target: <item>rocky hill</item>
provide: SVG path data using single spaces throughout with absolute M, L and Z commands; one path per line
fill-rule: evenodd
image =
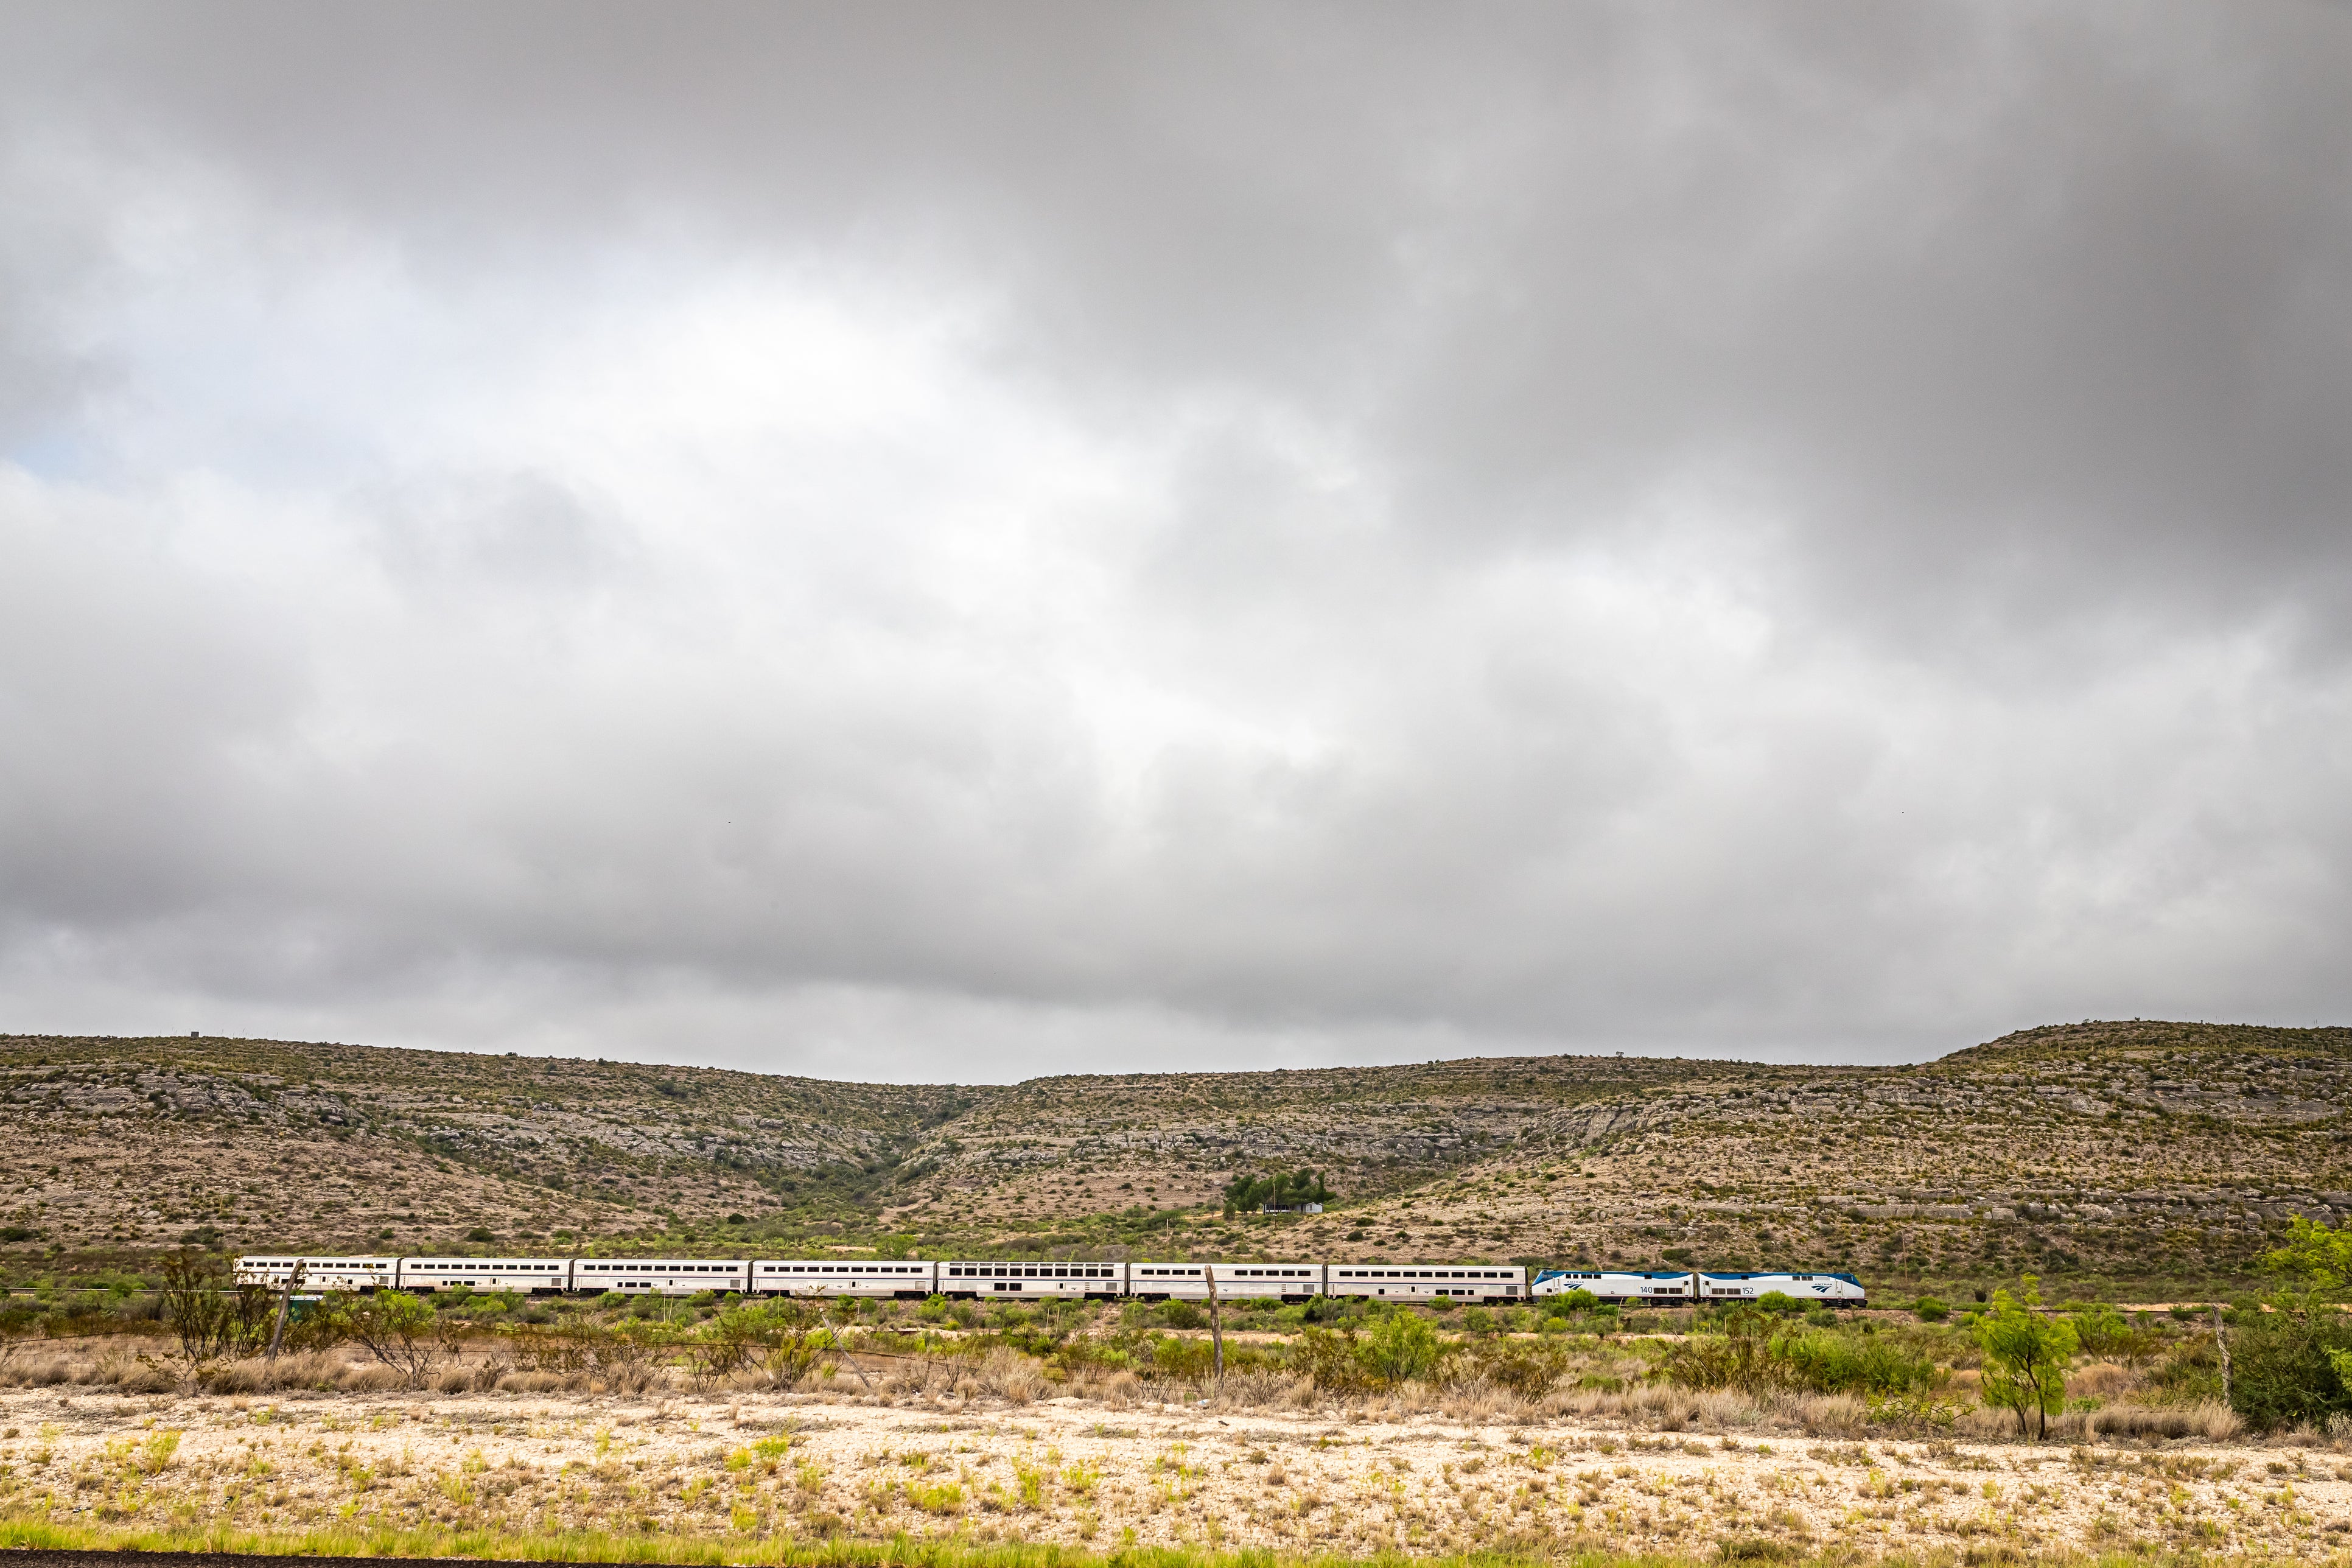
M 1002 1087 L 861 1085 L 696 1068 L 240 1040 L 0 1038 L 0 1264 L 12 1279 L 132 1269 L 173 1246 L 422 1250 L 693 1247 L 712 1252 L 841 1250 L 1496 1258 L 1730 1268 L 1783 1261 L 1853 1268 L 1874 1284 L 1962 1288 L 2029 1269 L 2159 1294 L 2239 1282 L 2288 1215 L 2352 1215 L 2352 1032 L 2135 1022 L 2028 1030 L 1916 1067 L 1829 1069 L 1607 1056 L 1478 1059 L 1385 1068 L 1055 1078 Z M 1301 1166 L 1318 1169 L 1342 1197 L 1323 1215 L 1222 1216 L 1216 1197 L 1234 1174 Z

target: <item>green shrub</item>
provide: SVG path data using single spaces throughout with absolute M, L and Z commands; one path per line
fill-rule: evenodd
M 1408 1311 L 1393 1311 L 1376 1321 L 1357 1347 L 1361 1365 L 1372 1380 L 1392 1386 L 1427 1374 L 1434 1366 L 1443 1349 L 1438 1335 L 1430 1322 Z
M 1942 1322 L 1949 1317 L 1951 1309 L 1948 1303 L 1936 1297 L 1922 1295 L 1915 1304 L 1914 1312 L 1924 1322 Z
M 2266 1432 L 2305 1425 L 2325 1430 L 2331 1419 L 2352 1415 L 2352 1393 L 2336 1358 L 2352 1358 L 2352 1317 L 2321 1302 L 2248 1316 L 2246 1321 L 2230 1333 L 2231 1359 L 2231 1406 L 2251 1425 Z
M 1189 1330 L 1200 1328 L 1205 1321 L 1204 1314 L 1199 1307 L 1187 1300 L 1173 1300 L 1158 1305 L 1156 1315 L 1163 1325 L 1171 1329 Z
M 1562 1315 L 1591 1311 L 1600 1306 L 1598 1299 L 1590 1289 L 1578 1288 L 1546 1299 L 1543 1310 L 1548 1313 Z
M 1155 1335 L 1150 1343 L 1151 1366 L 1160 1376 L 1196 1381 L 1210 1374 L 1213 1367 L 1212 1345 L 1202 1341 Z
M 1894 1395 L 1934 1388 L 1942 1375 L 1928 1358 L 1874 1337 L 1841 1332 L 1792 1332 L 1774 1327 L 1763 1314 L 1743 1309 L 1724 1315 L 1667 1352 L 1662 1367 L 1668 1380 L 1681 1386 L 1701 1389 L 1736 1388 L 1754 1394 L 1775 1390 Z
M 1791 1316 L 1802 1311 L 1804 1304 L 1794 1297 L 1779 1290 L 1766 1291 L 1757 1299 L 1756 1305 L 1759 1310 L 1775 1316 Z
M 1566 1376 L 1578 1355 L 1575 1347 L 1556 1338 L 1531 1342 L 1488 1336 L 1460 1343 L 1442 1354 L 1438 1375 L 1446 1383 L 1482 1380 L 1508 1388 L 1524 1398 L 1537 1398 L 1549 1392 Z
M 2113 1306 L 2105 1303 L 2085 1304 L 2070 1315 L 2079 1343 L 2084 1354 L 2105 1357 L 2126 1348 L 2132 1332 L 2131 1326 Z

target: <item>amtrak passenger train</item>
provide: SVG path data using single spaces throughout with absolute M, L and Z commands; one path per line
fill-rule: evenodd
M 1578 1272 L 1479 1263 L 1128 1263 L 1020 1260 L 815 1260 L 605 1258 L 315 1257 L 240 1256 L 234 1266 L 236 1283 L 279 1287 L 299 1269 L 299 1288 L 316 1290 L 510 1291 L 528 1295 L 633 1293 L 678 1297 L 710 1292 L 758 1296 L 921 1300 L 937 1293 L 951 1299 L 1199 1300 L 1270 1299 L 1298 1304 L 1320 1296 L 1511 1304 L 1581 1289 L 1611 1306 L 1667 1306 L 1753 1301 L 1769 1291 L 1840 1309 L 1866 1305 L 1865 1291 L 1853 1275 L 1839 1273 Z

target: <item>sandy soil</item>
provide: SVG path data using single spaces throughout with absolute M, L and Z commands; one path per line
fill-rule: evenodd
M 212 1525 L 284 1531 L 339 1522 L 529 1529 L 577 1527 L 695 1534 L 917 1535 L 1047 1541 L 1108 1548 L 1129 1543 L 1267 1546 L 1323 1552 L 1424 1552 L 1562 1542 L 1706 1553 L 1731 1536 L 1879 1553 L 1941 1545 L 2040 1551 L 2148 1544 L 2313 1558 L 2352 1555 L 2352 1461 L 2338 1452 L 2226 1445 L 2143 1449 L 1700 1437 L 1554 1423 L 1480 1426 L 1441 1415 L 1360 1419 L 1339 1413 L 1254 1414 L 1057 1399 L 1024 1405 L 977 1400 L 941 1407 L 800 1394 L 663 1399 L 493 1394 L 253 1399 L 125 1395 L 42 1389 L 0 1394 L 0 1511 L 126 1528 Z

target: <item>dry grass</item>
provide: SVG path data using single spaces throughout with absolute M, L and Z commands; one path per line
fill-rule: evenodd
M 2352 1505 L 2352 1465 L 2321 1444 L 2297 1450 L 2141 1432 L 2095 1446 L 1835 1436 L 1853 1413 L 1833 1401 L 1627 1400 L 1589 1417 L 1482 1390 L 1331 1403 L 1272 1381 L 1178 1407 L 1133 1386 L 1025 1399 L 1009 1363 L 924 1393 L 911 1373 L 877 1376 L 872 1391 L 837 1376 L 822 1393 L 739 1390 L 700 1398 L 674 1388 L 646 1397 L 520 1389 L 508 1370 L 495 1392 L 386 1394 L 294 1387 L 272 1394 L 124 1396 L 69 1383 L 0 1392 L 0 1516 L 83 1528 L 278 1531 L 425 1528 L 471 1537 L 771 1542 L 793 1551 L 835 1541 L 1254 1550 L 1307 1559 L 1461 1553 L 1507 1544 L 1529 1558 L 1609 1552 L 1692 1557 L 1759 1552 L 1958 1559 L 1990 1542 L 2029 1555 L 2142 1544 L 2150 1549 L 2294 1558 L 2323 1552 Z M 1010 1395 L 982 1388 L 983 1373 L 1017 1387 Z M 332 1383 L 336 1364 L 305 1368 Z

